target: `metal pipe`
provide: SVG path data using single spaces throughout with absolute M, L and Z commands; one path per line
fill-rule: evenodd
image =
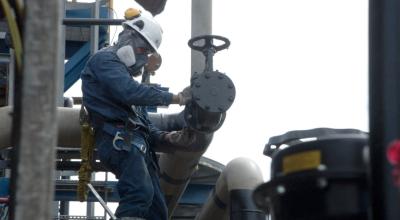
M 151 121 L 155 126 L 161 130 L 166 131 L 180 130 L 181 129 L 185 126 L 184 113 L 183 111 L 179 113 L 165 114 L 163 114 L 149 113 L 149 117 Z
M 98 25 L 94 25 L 90 27 L 91 29 L 91 35 L 90 42 L 91 54 L 94 54 L 97 50 L 98 52 L 99 36 L 99 27 Z M 99 19 L 100 15 L 100 0 L 97 0 L 93 3 L 92 8 L 92 17 L 95 19 Z
M 65 38 L 66 32 L 66 27 L 61 25 L 60 29 L 59 44 L 58 48 L 60 55 L 60 59 L 58 59 L 59 64 L 58 65 L 59 69 L 58 70 L 59 77 L 58 78 L 58 86 L 57 97 L 58 97 L 57 101 L 58 101 L 57 105 L 60 106 L 64 106 L 64 94 L 63 96 L 64 90 L 64 83 L 65 67 L 64 62 L 65 64 L 65 50 L 66 40 L 65 42 L 66 36 Z M 64 17 L 66 13 L 66 2 L 67 1 L 63 0 L 60 3 L 60 8 L 61 16 Z
M 89 28 L 91 29 L 90 36 L 91 34 L 90 41 L 90 53 L 91 55 L 95 54 L 98 50 L 99 46 L 99 27 L 98 25 L 94 25 Z M 92 18 L 97 19 L 101 18 L 100 17 L 100 0 L 95 0 L 95 1 L 92 5 Z M 87 202 L 86 207 L 87 205 L 86 214 L 88 216 L 94 216 L 95 208 L 94 203 L 92 202 Z M 92 172 L 91 177 L 91 179 L 95 180 L 95 176 Z
M 57 119 L 58 129 L 55 129 L 59 135 L 58 136 L 57 146 L 64 147 L 69 147 L 80 148 L 80 136 L 79 113 L 79 109 L 59 107 L 57 110 Z M 12 122 L 13 110 L 11 106 L 0 107 L 0 150 L 11 146 L 11 142 L 10 138 L 11 134 L 11 126 Z M 44 113 L 38 113 L 39 116 Z
M 232 219 L 230 220 L 255 219 L 260 220 L 265 218 L 265 213 L 256 208 L 251 196 L 254 189 L 263 182 L 263 178 L 261 170 L 255 162 L 246 158 L 236 158 L 227 164 L 226 168 L 223 171 L 218 179 L 214 190 L 201 210 L 196 217 L 196 220 L 211 220 Z M 230 203 L 230 209 L 226 208 Z M 227 211 L 230 210 L 230 215 Z
M 64 18 L 63 20 L 63 24 L 69 26 L 81 26 L 100 25 L 121 25 L 124 20 L 125 19 L 104 19 L 86 18 Z
M 212 33 L 212 0 L 192 0 L 192 6 L 191 13 L 192 11 L 191 26 L 191 38 L 196 37 L 202 35 L 208 35 Z M 205 67 L 204 56 L 201 52 L 193 50 L 191 52 L 191 73 L 199 72 L 203 72 Z
M 393 167 L 389 164 L 386 158 L 387 147 L 392 141 L 400 138 L 400 126 L 399 122 L 400 110 L 400 60 L 400 13 L 400 2 L 396 0 L 370 0 L 369 15 L 369 73 L 370 123 L 370 164 L 371 200 L 372 204 L 371 211 L 373 220 L 396 220 L 400 219 L 399 201 L 400 197 L 399 188 L 395 186 L 392 174 Z
M 186 188 L 193 173 L 196 169 L 201 156 L 202 156 L 211 142 L 213 135 L 213 133 L 208 134 L 204 133 L 195 132 L 196 141 L 192 145 L 187 147 L 196 151 L 192 152 L 188 152 L 176 151 L 172 154 L 165 153 L 160 155 L 159 161 L 160 169 L 160 184 L 165 196 L 170 217 L 171 216 L 179 200 Z M 183 118 L 183 112 L 176 114 L 165 115 L 155 114 L 151 114 L 150 119 L 153 123 L 155 125 L 162 130 L 170 131 L 171 130 L 180 130 L 185 126 L 185 122 Z
M 35 219 L 51 219 L 53 214 L 51 208 L 54 191 L 54 185 L 55 152 L 57 133 L 56 115 L 58 76 L 60 54 L 58 49 L 59 43 L 61 17 L 59 7 L 60 1 L 53 1 L 31 0 L 25 10 L 24 31 L 23 76 L 22 93 L 18 98 L 22 99 L 21 106 L 21 115 L 15 115 L 21 119 L 17 131 L 19 138 L 15 147 L 17 151 L 16 157 L 17 167 L 11 171 L 16 181 L 11 189 L 15 191 L 12 204 L 11 219 L 16 220 L 32 219 L 33 215 Z

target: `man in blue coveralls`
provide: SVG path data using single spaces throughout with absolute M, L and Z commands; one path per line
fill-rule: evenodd
M 184 105 L 190 101 L 191 95 L 189 87 L 176 95 L 135 81 L 133 77 L 140 75 L 151 54 L 156 53 L 161 42 L 162 32 L 161 28 L 151 15 L 131 8 L 123 25 L 124 29 L 119 35 L 118 41 L 115 45 L 102 49 L 91 57 L 81 75 L 83 96 L 83 104 L 88 110 L 91 124 L 95 130 L 95 143 L 101 161 L 119 180 L 117 186 L 120 198 L 120 202 L 115 214 L 120 220 L 163 220 L 167 219 L 167 208 L 160 188 L 158 176 L 158 166 L 155 151 L 160 151 L 159 147 L 164 146 L 184 147 L 190 145 L 194 140 L 192 135 L 185 130 L 169 132 L 160 131 L 152 125 L 148 118 L 145 106 L 154 106 L 174 104 Z

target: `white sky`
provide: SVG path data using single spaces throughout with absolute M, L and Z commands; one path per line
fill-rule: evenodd
M 248 0 L 244 1 L 226 0 L 214 0 L 213 5 L 213 34 L 225 36 L 231 40 L 231 47 L 227 50 L 217 53 L 214 57 L 214 68 L 227 74 L 233 81 L 236 87 L 236 100 L 228 111 L 226 120 L 221 129 L 217 131 L 212 142 L 204 156 L 225 164 L 237 157 L 247 157 L 255 161 L 264 173 L 264 178 L 269 179 L 269 159 L 262 154 L 265 145 L 271 136 L 279 135 L 291 130 L 310 129 L 320 127 L 368 129 L 368 0 Z M 163 65 L 152 80 L 169 88 L 172 92 L 177 93 L 189 84 L 190 74 L 190 49 L 186 43 L 190 39 L 191 9 L 191 0 L 179 1 L 169 0 L 163 13 L 155 17 L 163 27 L 164 33 L 160 51 L 163 58 Z M 114 0 L 114 7 L 120 19 L 125 9 L 134 5 L 132 1 Z M 80 85 L 66 92 L 66 96 L 78 96 Z M 173 112 L 181 111 L 181 107 L 174 107 L 167 110 Z

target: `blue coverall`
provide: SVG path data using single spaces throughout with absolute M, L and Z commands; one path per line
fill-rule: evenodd
M 167 219 L 167 210 L 163 194 L 160 188 L 158 176 L 158 166 L 153 148 L 161 139 L 163 132 L 154 127 L 149 120 L 144 106 L 170 105 L 173 94 L 137 82 L 131 77 L 125 65 L 119 59 L 115 53 L 105 50 L 101 50 L 91 57 L 81 75 L 82 82 L 83 102 L 89 113 L 92 125 L 95 129 L 95 142 L 101 162 L 119 179 L 117 186 L 120 198 L 119 205 L 115 213 L 117 217 L 140 217 L 150 220 Z M 128 128 L 127 124 L 128 118 L 141 125 L 136 128 Z M 130 134 L 128 140 L 115 137 L 125 137 Z M 136 111 L 132 110 L 132 105 L 136 107 Z

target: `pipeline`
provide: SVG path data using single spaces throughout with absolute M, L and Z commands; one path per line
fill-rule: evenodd
M 195 136 L 195 141 L 192 145 L 187 147 L 191 149 L 195 149 L 194 151 L 188 152 L 177 151 L 170 154 L 161 154 L 159 159 L 160 171 L 160 184 L 165 196 L 169 215 L 171 216 L 180 198 L 183 194 L 189 182 L 192 175 L 196 170 L 200 159 L 213 139 L 213 132 L 206 133 L 193 130 L 191 131 Z M 186 126 L 184 118 L 185 113 L 182 112 L 177 114 L 150 114 L 150 119 L 156 127 L 166 131 L 179 130 Z M 185 109 L 185 111 L 190 111 L 190 109 Z
M 218 179 L 213 192 L 209 197 L 207 201 L 203 206 L 203 207 L 196 217 L 196 220 L 220 220 L 224 219 L 237 220 L 260 220 L 265 219 L 265 213 L 264 213 L 256 207 L 252 198 L 252 192 L 257 186 L 263 182 L 262 172 L 255 162 L 246 158 L 236 158 L 227 164 L 227 165 Z M 229 209 L 227 207 L 229 204 Z
M 58 107 L 57 113 L 58 127 L 58 143 L 57 141 L 59 147 L 67 147 L 80 148 L 80 132 L 79 113 L 79 109 L 68 108 L 64 107 Z M 0 149 L 11 147 L 11 138 L 12 116 L 12 106 L 0 107 Z

